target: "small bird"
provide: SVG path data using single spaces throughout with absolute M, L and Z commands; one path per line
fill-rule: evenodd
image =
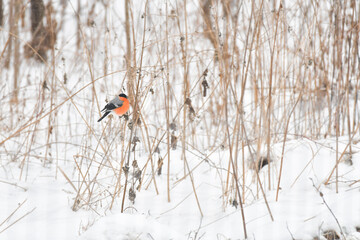
M 113 111 L 116 115 L 121 116 L 125 114 L 128 111 L 129 107 L 129 101 L 127 97 L 127 95 L 122 93 L 117 97 L 113 99 L 108 103 L 107 102 L 106 106 L 100 111 L 105 113 L 104 114 L 98 121 L 99 122 L 109 114 Z

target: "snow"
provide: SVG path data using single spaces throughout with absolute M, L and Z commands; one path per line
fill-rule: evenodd
M 4 220 L 24 201 L 23 205 L 6 222 L 1 225 L 1 229 L 11 226 L 1 234 L 1 239 L 37 239 L 80 239 L 84 240 L 99 239 L 185 239 L 199 237 L 206 239 L 243 239 L 241 209 L 229 206 L 225 207 L 217 171 L 204 162 L 193 174 L 200 205 L 204 216 L 202 217 L 197 206 L 189 177 L 174 184 L 182 174 L 172 176 L 171 195 L 171 202 L 167 201 L 165 175 L 159 176 L 157 181 L 160 194 L 156 195 L 152 189 L 138 191 L 135 204 L 128 204 L 123 214 L 118 204 L 111 210 L 99 215 L 90 210 L 71 211 L 74 193 L 65 178 L 60 175 L 54 180 L 54 169 L 45 168 L 40 165 L 31 164 L 31 174 L 26 181 L 17 181 L 6 178 L 4 173 L 8 167 L 15 171 L 19 171 L 13 163 L 3 167 L 1 173 L 0 220 Z M 247 232 L 250 239 L 287 239 L 291 239 L 291 234 L 296 239 L 311 239 L 328 229 L 333 229 L 340 233 L 337 220 L 348 239 L 359 239 L 360 235 L 356 230 L 360 222 L 360 189 L 355 183 L 352 187 L 348 186 L 360 175 L 359 154 L 354 154 L 352 159 L 353 165 L 339 163 L 339 192 L 336 193 L 334 181 L 327 185 L 323 184 L 334 166 L 334 153 L 331 148 L 334 142 L 322 141 L 321 145 L 302 140 L 288 142 L 283 171 L 281 188 L 278 201 L 276 201 L 276 187 L 265 193 L 275 221 L 272 221 L 262 197 L 256 198 L 251 202 L 247 201 L 244 206 Z M 321 191 L 326 202 L 330 209 L 327 208 L 314 186 Z M 278 168 L 280 162 L 276 161 L 272 169 Z M 316 155 L 312 156 L 310 148 L 316 151 Z M 263 167 L 259 174 L 266 174 Z M 9 226 L 19 219 L 18 223 Z M 219 155 L 224 155 L 221 149 Z M 220 159 L 210 159 L 215 162 Z M 277 149 L 281 149 L 280 143 Z M 10 182 L 19 185 L 14 186 Z
M 56 49 L 55 69 L 27 60 L 22 61 L 20 76 L 20 97 L 17 105 L 12 103 L 11 70 L 1 70 L 0 92 L 3 109 L 0 113 L 0 142 L 6 140 L 0 147 L 0 240 L 47 239 L 85 240 L 106 239 L 244 239 L 243 219 L 233 175 L 228 141 L 224 141 L 226 134 L 222 98 L 215 102 L 213 97 L 203 97 L 198 82 L 206 68 L 208 72 L 209 91 L 221 96 L 220 73 L 209 40 L 201 37 L 203 26 L 197 20 L 200 6 L 195 2 L 187 6 L 188 14 L 189 32 L 188 69 L 192 102 L 197 114 L 192 122 L 187 118 L 185 147 L 181 142 L 183 131 L 183 94 L 183 69 L 179 30 L 184 32 L 184 26 L 175 27 L 176 17 L 169 19 L 170 69 L 165 69 L 165 2 L 150 1 L 148 25 L 139 96 L 143 123 L 134 134 L 140 141 L 131 155 L 127 189 L 122 210 L 125 176 L 123 169 L 127 157 L 131 132 L 124 118 L 111 117 L 98 124 L 98 108 L 121 91 L 125 91 L 127 75 L 124 60 L 125 47 L 123 1 L 111 1 L 110 9 L 98 3 L 90 15 L 91 3 L 82 1 L 86 14 L 81 15 L 84 38 L 81 49 L 76 48 L 76 19 L 73 7 L 68 6 L 63 29 L 59 33 Z M 281 90 L 274 89 L 274 104 L 271 146 L 271 162 L 258 172 L 264 192 L 263 196 L 250 156 L 256 153 L 257 138 L 266 132 L 263 125 L 254 130 L 252 120 L 264 113 L 260 102 L 255 103 L 251 90 L 245 89 L 244 110 L 245 126 L 252 141 L 241 140 L 245 145 L 243 158 L 241 144 L 238 145 L 237 170 L 248 239 L 259 240 L 277 239 L 324 239 L 323 232 L 334 229 L 342 239 L 360 239 L 360 147 L 358 133 L 354 134 L 349 152 L 349 138 L 344 133 L 338 140 L 338 152 L 334 134 L 321 137 L 309 137 L 310 132 L 319 130 L 318 136 L 326 132 L 328 116 L 327 101 L 311 102 L 313 95 L 304 96 L 294 112 L 294 121 L 290 122 L 287 142 L 283 142 L 284 128 L 282 119 L 288 118 L 288 112 L 283 116 L 284 108 L 292 108 L 297 97 L 291 90 L 281 95 Z M 302 41 L 311 26 L 298 26 L 302 21 L 297 5 L 292 6 L 287 16 L 292 26 L 287 37 L 289 50 L 284 61 L 290 64 L 285 73 L 300 74 L 294 70 L 304 60 L 297 55 L 297 40 L 305 50 L 310 40 Z M 169 115 L 178 129 L 170 131 L 178 138 L 177 148 L 170 151 L 170 175 L 168 171 L 165 94 L 167 84 L 171 85 Z M 136 44 L 136 61 L 140 60 L 145 0 L 138 4 L 132 3 Z M 239 27 L 238 46 L 244 47 L 248 19 L 252 10 L 245 2 L 240 21 L 245 21 Z M 128 197 L 129 189 L 139 187 L 139 181 L 135 178 L 132 163 L 135 158 L 142 172 L 142 182 L 133 204 Z M 229 93 L 229 126 L 232 139 L 239 131 L 235 126 L 237 108 Z M 270 27 L 261 30 L 260 51 L 268 51 L 270 47 L 266 39 L 273 34 Z M 259 75 L 259 79 L 268 77 L 268 55 L 261 55 L 264 69 L 250 74 Z M 161 175 L 155 174 L 159 157 L 164 160 Z M 336 154 L 340 157 L 344 151 L 336 177 Z M 269 5 L 263 17 L 270 20 L 272 11 Z M 170 1 L 169 9 L 180 7 L 180 2 Z M 264 156 L 265 145 L 262 139 L 259 155 Z M 94 25 L 86 26 L 87 18 L 94 20 Z M 7 37 L 0 36 L 0 46 L 7 41 Z M 354 99 L 349 100 L 352 107 L 358 112 Z M 221 15 L 221 7 L 211 10 Z M 41 89 L 46 79 L 49 89 Z M 151 149 L 158 144 L 160 153 Z M 297 84 L 289 81 L 289 90 Z M 317 17 L 329 13 L 324 9 Z M 62 80 L 65 72 L 67 76 L 67 84 Z M 240 82 L 233 85 L 240 91 Z M 312 121 L 312 116 L 319 117 L 319 121 Z M 219 22 L 225 25 L 225 20 L 219 17 Z M 56 76 L 51 80 L 52 69 Z M 106 65 L 108 76 L 103 72 Z M 235 198 L 238 205 L 232 206 Z M 286 147 L 282 156 L 283 143 Z M 309 70 L 308 75 L 316 74 Z M 105 53 L 104 44 L 109 52 Z

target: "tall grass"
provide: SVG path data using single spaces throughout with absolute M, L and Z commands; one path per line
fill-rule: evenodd
M 4 9 L 4 23 L 1 28 L 0 71 L 2 80 L 0 122 L 1 134 L 0 143 L 1 165 L 15 161 L 25 170 L 29 164 L 39 161 L 45 166 L 52 165 L 57 167 L 74 188 L 73 210 L 85 207 L 97 211 L 110 208 L 120 203 L 123 212 L 142 190 L 153 189 L 158 194 L 166 194 L 168 201 L 172 201 L 171 192 L 174 182 L 171 177 L 180 170 L 174 168 L 173 149 L 181 149 L 182 180 L 190 181 L 200 214 L 204 215 L 196 189 L 195 169 L 200 163 L 188 159 L 195 153 L 203 159 L 209 159 L 215 151 L 227 151 L 229 157 L 221 160 L 221 165 L 226 167 L 226 173 L 219 176 L 225 184 L 221 193 L 225 207 L 229 204 L 248 204 L 249 186 L 256 186 L 256 196 L 266 199 L 266 191 L 277 190 L 276 201 L 279 197 L 284 151 L 288 140 L 306 138 L 315 140 L 325 138 L 347 136 L 347 149 L 352 155 L 352 144 L 359 131 L 359 107 L 357 103 L 359 83 L 359 4 L 355 1 L 335 2 L 321 1 L 314 2 L 292 1 L 220 1 L 202 0 L 198 2 L 182 1 L 144 1 L 136 2 L 126 1 L 110 1 L 105 4 L 95 1 L 54 5 L 45 9 L 45 17 L 41 21 L 47 31 L 55 31 L 42 36 L 55 42 L 46 46 L 47 59 L 32 40 L 27 44 L 32 25 L 26 21 L 20 27 L 19 20 L 29 18 L 30 6 L 24 2 L 10 2 Z M 123 91 L 129 95 L 132 108 L 128 118 L 110 118 L 100 124 L 96 122 L 104 101 Z M 338 181 L 338 165 L 345 153 L 339 151 L 337 143 L 333 172 L 328 176 Z M 25 54 L 20 45 L 28 48 L 40 61 L 22 58 Z M 282 151 L 279 156 L 273 152 L 273 145 L 282 143 Z M 166 181 L 166 193 L 158 190 L 158 181 Z M 74 173 L 62 171 L 63 165 L 74 165 Z M 266 178 L 259 173 L 265 159 L 267 164 Z M 23 171 L 18 178 L 26 178 L 27 172 Z M 279 169 L 275 169 L 274 161 L 280 161 Z M 165 174 L 167 178 L 158 178 L 157 173 Z M 249 175 L 253 176 L 254 181 L 247 181 Z M 56 32 L 58 37 L 48 37 Z M 61 18 L 60 24 L 54 23 Z

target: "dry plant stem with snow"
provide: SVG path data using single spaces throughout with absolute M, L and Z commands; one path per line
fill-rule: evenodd
M 49 0 L 11 1 L 0 0 L 0 100 L 0 190 L 3 196 L 0 200 L 0 239 L 23 239 L 31 229 L 36 239 L 48 239 L 51 231 L 54 239 L 96 239 L 100 237 L 134 239 L 267 239 L 332 239 L 360 239 L 360 225 L 359 188 L 360 184 L 359 131 L 359 27 L 360 5 L 357 1 L 229 1 L 211 0 L 185 1 L 167 0 L 115 1 L 75 0 L 58 2 Z M 111 116 L 98 123 L 101 107 L 120 93 L 127 93 L 131 106 L 127 116 Z

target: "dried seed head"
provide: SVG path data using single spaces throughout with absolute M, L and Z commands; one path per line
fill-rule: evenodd
M 190 121 L 194 121 L 196 117 L 196 114 L 194 109 L 191 105 L 189 108 L 189 113 L 190 111 L 189 117 Z
M 142 122 L 141 121 L 140 116 L 137 120 L 137 125 L 141 125 Z
M 206 77 L 208 73 L 208 69 L 205 69 L 204 73 L 203 71 L 203 76 Z
M 134 176 L 137 180 L 141 181 L 141 177 L 142 171 L 139 169 L 137 169 L 136 171 L 135 169 Z
M 203 91 L 203 97 L 206 97 L 207 93 L 207 90 L 209 87 L 208 83 L 204 77 L 204 80 L 202 81 Z
M 123 168 L 123 170 L 126 176 L 128 174 L 129 170 L 129 165 L 126 164 Z
M 238 203 L 236 199 L 234 199 L 231 204 L 232 204 L 232 207 L 233 205 L 236 209 L 238 207 Z
M 133 203 L 135 203 L 136 193 L 132 187 L 129 189 L 129 200 Z
M 138 142 L 140 142 L 140 141 L 139 137 L 135 136 L 134 135 L 132 143 L 135 144 Z
M 161 175 L 162 172 L 163 160 L 160 156 L 157 162 L 158 166 L 158 169 L 157 174 L 160 175 Z
M 177 140 L 178 138 L 174 135 L 172 133 L 171 138 L 171 144 L 172 150 L 176 150 L 177 146 Z
M 177 126 L 175 122 L 171 122 L 173 123 L 170 123 L 169 128 L 170 126 L 170 130 L 175 131 L 177 130 Z
M 64 73 L 63 78 L 63 82 L 66 86 L 68 78 L 66 73 Z
M 132 120 L 128 123 L 128 127 L 131 131 L 133 127 L 133 125 L 134 125 Z
M 136 160 L 135 159 L 132 163 L 133 168 L 138 168 L 138 165 Z

